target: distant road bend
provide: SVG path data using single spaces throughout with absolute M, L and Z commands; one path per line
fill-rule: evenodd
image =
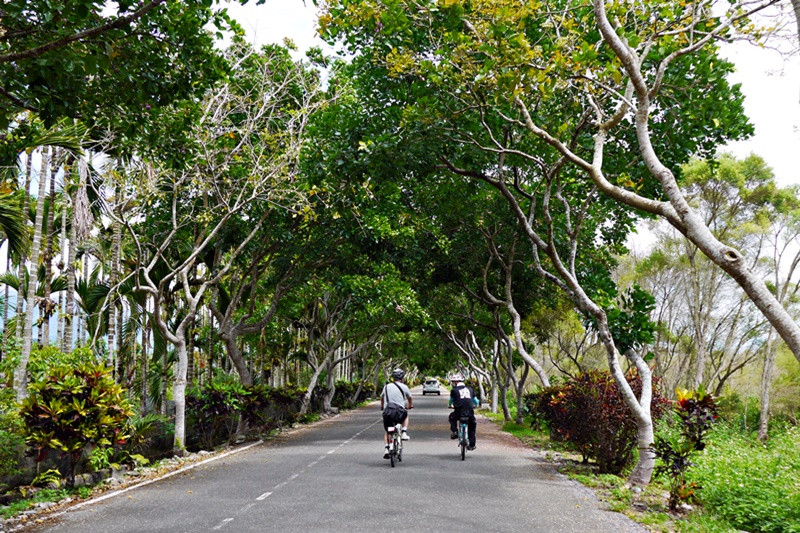
M 277 439 L 171 477 L 56 516 L 28 531 L 121 533 L 126 532 L 326 532 L 441 531 L 450 530 L 500 532 L 642 532 L 646 530 L 622 515 L 604 510 L 591 491 L 563 477 L 535 451 L 526 448 L 485 419 L 479 417 L 477 449 L 461 462 L 456 442 L 449 439 L 447 396 L 423 396 L 415 389 L 414 409 L 410 411 L 409 435 L 401 464 L 392 469 L 382 457 L 382 423 L 377 403 L 287 433 Z

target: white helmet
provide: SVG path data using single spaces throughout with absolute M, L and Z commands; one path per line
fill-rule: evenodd
M 462 374 L 460 373 L 455 373 L 450 379 L 450 381 L 454 383 L 459 382 L 464 382 L 464 378 Z

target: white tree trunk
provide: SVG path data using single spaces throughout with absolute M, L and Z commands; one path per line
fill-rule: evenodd
M 174 345 L 178 359 L 175 371 L 175 378 L 173 386 L 173 397 L 175 404 L 175 435 L 173 447 L 173 452 L 179 455 L 185 453 L 185 393 L 187 381 L 186 377 L 188 365 L 188 358 L 185 342 L 180 342 Z
M 66 185 L 62 193 L 62 203 L 61 224 L 60 243 L 61 247 L 60 274 L 63 275 L 68 264 L 67 228 L 67 206 Z M 66 291 L 60 291 L 59 297 L 58 328 L 58 345 L 61 350 L 65 352 L 64 344 L 66 317 Z M 67 180 L 65 174 L 65 185 Z
M 46 175 L 50 153 L 42 151 L 42 168 L 39 178 L 36 215 L 33 240 L 31 251 L 31 272 L 27 290 L 25 316 L 21 350 L 19 363 L 14 372 L 14 384 L 15 392 L 18 402 L 27 397 L 27 366 L 32 346 L 32 332 L 35 307 L 35 298 L 37 286 L 37 280 L 36 271 L 39 259 L 42 236 L 42 227 L 44 219 L 44 206 L 47 182 Z
M 761 382 L 760 414 L 759 421 L 758 438 L 763 441 L 768 439 L 768 434 L 770 415 L 770 397 L 772 380 L 773 380 L 777 348 L 776 343 L 773 338 L 773 331 L 770 330 L 765 348 L 765 355 L 764 366 L 762 371 Z
M 23 293 L 26 257 L 22 256 L 19 261 L 18 274 L 19 286 L 17 287 L 16 306 L 16 330 L 15 335 L 18 341 L 22 341 L 22 334 L 25 320 L 23 315 L 24 309 L 24 297 Z M 25 179 L 22 208 L 25 219 L 26 228 L 27 226 L 30 195 L 29 197 L 31 183 L 32 163 L 33 151 L 26 157 Z
M 77 250 L 76 235 L 73 216 L 73 222 L 70 228 L 70 233 L 68 247 L 68 255 L 65 263 L 66 267 L 67 285 L 65 300 L 64 321 L 65 321 L 62 347 L 62 351 L 69 354 L 73 348 L 73 333 L 75 325 L 74 322 L 76 314 L 75 311 L 75 298 L 74 300 L 76 282 L 75 263 L 77 259 Z
M 324 361 L 315 368 L 311 377 L 307 390 L 302 399 L 301 406 L 299 414 L 302 415 L 307 414 L 310 407 L 313 392 L 316 387 L 319 377 L 323 369 L 325 368 L 327 361 Z
M 120 245 L 121 241 L 121 224 L 115 220 L 112 224 L 113 228 L 111 270 L 109 283 L 110 287 L 106 303 L 109 311 L 107 329 L 107 335 L 108 339 L 107 348 L 107 363 L 114 373 L 118 383 L 123 378 L 119 374 L 119 369 L 117 363 L 118 342 L 116 333 L 117 323 L 117 298 L 116 287 L 119 277 Z
M 800 327 L 769 289 L 761 277 L 750 269 L 739 251 L 719 241 L 689 204 L 678 186 L 672 171 L 663 164 L 656 153 L 652 143 L 649 125 L 652 104 L 651 91 L 657 89 L 649 87 L 642 73 L 639 59 L 617 33 L 607 17 L 604 0 L 593 0 L 594 10 L 601 34 L 624 66 L 635 94 L 636 102 L 635 125 L 640 155 L 649 172 L 661 184 L 661 188 L 669 203 L 655 202 L 610 184 L 602 174 L 602 155 L 594 165 L 579 162 L 602 191 L 621 202 L 665 218 L 703 252 L 707 257 L 735 280 L 772 325 L 800 362 Z M 601 129 L 596 138 L 596 154 L 601 154 L 606 132 Z M 541 136 L 541 130 L 534 125 L 534 132 Z M 570 153 L 570 159 L 576 161 L 577 157 Z M 797 0 L 793 0 L 794 8 L 798 9 Z M 567 149 L 561 144 L 562 152 Z

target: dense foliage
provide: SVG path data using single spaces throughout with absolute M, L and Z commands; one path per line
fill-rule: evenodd
M 706 448 L 706 435 L 718 417 L 718 410 L 714 397 L 702 390 L 695 392 L 678 389 L 678 398 L 673 407 L 673 412 L 677 419 L 674 431 L 665 431 L 656 437 L 653 449 L 660 462 L 656 469 L 656 474 L 666 474 L 670 487 L 669 508 L 674 511 L 680 502 L 695 501 L 695 484 L 686 481 L 686 471 L 695 464 L 690 459 Z
M 52 449 L 69 455 L 72 459 L 70 479 L 74 478 L 75 468 L 79 455 L 89 446 L 104 448 L 124 443 L 128 437 L 124 432 L 124 422 L 133 414 L 122 387 L 114 382 L 107 366 L 85 363 L 75 366 L 57 366 L 49 368 L 42 380 L 31 384 L 29 388 L 29 397 L 22 402 L 20 414 L 24 422 L 23 434 L 27 443 L 39 452 L 39 457 L 43 459 L 45 450 Z
M 697 497 L 713 513 L 724 518 L 736 529 L 757 532 L 800 532 L 800 431 L 795 427 L 775 432 L 767 443 L 757 442 L 751 433 L 744 433 L 722 423 L 717 429 L 712 430 L 707 439 L 708 444 L 703 453 L 696 458 L 697 465 L 687 475 L 688 480 L 698 484 Z
M 544 421 L 550 429 L 553 436 L 571 444 L 583 455 L 584 461 L 595 459 L 600 472 L 619 474 L 632 460 L 636 444 L 636 426 L 627 407 L 622 400 L 617 386 L 609 372 L 594 370 L 583 373 L 563 383 L 546 388 L 527 396 L 526 407 L 532 415 L 534 423 Z M 658 420 L 666 410 L 668 403 L 656 385 L 651 404 L 651 412 L 654 419 Z M 640 377 L 630 372 L 626 378 L 634 391 L 639 392 L 641 388 Z

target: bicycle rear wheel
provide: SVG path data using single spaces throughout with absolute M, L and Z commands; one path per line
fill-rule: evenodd
M 467 434 L 466 425 L 462 424 L 460 430 L 459 436 L 459 440 L 461 452 L 461 461 L 465 460 L 466 451 L 467 445 Z

